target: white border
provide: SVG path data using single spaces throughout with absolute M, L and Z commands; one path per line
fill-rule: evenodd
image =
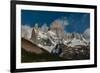
M 16 5 L 16 67 L 17 69 L 30 68 L 35 68 L 46 67 L 65 66 L 81 65 L 92 64 L 94 64 L 94 10 L 92 9 L 76 8 L 64 7 L 59 7 L 45 6 L 28 5 Z M 90 37 L 91 35 L 90 39 L 91 43 L 90 44 L 90 60 L 84 60 L 70 61 L 63 61 L 49 62 L 40 62 L 26 63 L 21 63 L 21 28 L 20 30 L 21 26 L 21 9 L 30 10 L 35 10 L 50 11 L 57 11 L 61 12 L 59 11 L 68 12 L 79 12 L 90 13 Z

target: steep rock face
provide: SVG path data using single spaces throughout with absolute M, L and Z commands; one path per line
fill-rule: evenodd
M 33 29 L 31 34 L 31 38 L 30 39 L 34 41 L 35 43 L 36 41 L 36 37 L 37 35 L 34 29 Z
M 86 40 L 88 42 L 90 42 L 90 29 L 89 28 L 84 31 L 83 36 Z

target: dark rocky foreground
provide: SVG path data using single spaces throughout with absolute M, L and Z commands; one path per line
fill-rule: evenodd
M 42 48 L 39 47 L 34 44 L 32 46 L 32 43 L 31 43 L 26 40 L 22 39 L 22 43 L 21 54 L 21 60 L 22 64 L 24 62 L 40 62 L 55 61 L 60 61 L 75 60 L 85 60 L 90 58 L 90 47 L 88 46 L 83 46 L 79 45 L 74 47 L 70 47 L 63 45 L 62 46 L 62 53 L 59 55 L 55 55 L 50 53 L 46 51 Z
M 89 56 L 89 49 L 88 51 L 85 47 L 84 50 L 81 48 L 77 49 L 79 50 L 72 48 L 70 48 L 65 51 L 64 52 L 62 56 L 61 54 L 62 57 L 52 55 L 47 52 L 45 52 L 41 54 L 37 54 L 28 52 L 23 49 L 20 51 L 22 51 L 21 56 L 21 62 L 44 62 L 47 61 L 45 62 L 50 61 L 61 61 L 74 60 L 82 60 L 89 59 L 90 54 Z
M 77 45 L 79 46 L 71 47 L 64 46 L 63 50 L 63 54 L 62 52 L 61 56 L 62 57 L 68 60 L 83 60 L 91 58 L 90 57 L 90 47 L 89 46 L 85 46 Z
M 24 62 L 39 62 L 52 61 L 59 61 L 64 60 L 64 59 L 58 56 L 53 55 L 46 51 L 42 48 L 41 48 L 29 41 L 23 38 L 22 37 L 22 41 L 21 52 L 21 60 L 22 64 Z
M 55 61 L 59 61 L 66 60 L 62 58 L 57 56 L 52 55 L 47 52 L 41 54 L 37 54 L 28 52 L 23 49 L 20 51 L 22 51 L 21 54 L 21 62 L 23 63 L 27 62 L 25 63 L 32 62 L 42 62 Z

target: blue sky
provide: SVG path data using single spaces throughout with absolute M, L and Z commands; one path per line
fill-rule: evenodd
M 79 13 L 75 12 L 60 12 L 46 11 L 42 11 L 28 10 L 21 10 L 21 24 L 23 25 L 27 25 L 33 27 L 35 23 L 36 24 L 37 23 L 40 27 L 44 24 L 47 24 L 47 26 L 50 26 L 53 21 L 57 19 L 59 19 L 63 17 L 66 17 L 68 22 L 68 24 L 65 28 L 65 31 L 70 32 L 75 32 L 82 33 L 88 28 L 90 28 L 90 14 L 88 13 L 81 13 L 77 12 Z

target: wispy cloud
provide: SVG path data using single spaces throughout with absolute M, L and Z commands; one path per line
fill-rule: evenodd
M 33 28 L 27 25 L 22 25 L 21 30 L 21 37 L 23 37 L 27 39 L 30 39 L 31 37 L 32 29 Z
M 55 22 L 57 22 L 64 26 L 65 26 L 69 25 L 68 21 L 66 17 L 61 17 L 63 18 L 60 18 L 54 21 Z

